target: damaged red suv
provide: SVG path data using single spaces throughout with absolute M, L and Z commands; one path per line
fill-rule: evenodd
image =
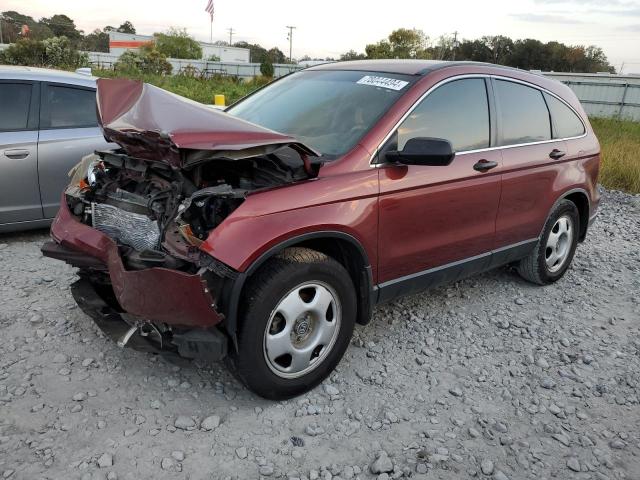
M 86 157 L 75 169 L 42 253 L 77 267 L 80 278 L 71 289 L 79 306 L 121 345 L 215 362 L 227 356 L 239 378 L 253 391 L 267 398 L 284 399 L 305 392 L 322 381 L 339 362 L 350 341 L 354 325 L 369 323 L 375 304 L 512 262 L 525 279 L 544 285 L 560 279 L 570 265 L 577 243 L 584 239 L 600 200 L 596 185 L 600 161 L 599 144 L 576 97 L 566 86 L 538 75 L 483 63 L 404 61 L 343 62 L 317 66 L 279 79 L 220 112 L 153 87 L 129 80 L 98 80 L 97 102 L 99 118 L 105 138 L 121 147 Z

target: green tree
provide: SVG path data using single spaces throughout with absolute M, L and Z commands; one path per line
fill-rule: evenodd
M 80 43 L 80 47 L 82 50 L 96 52 L 109 52 L 109 36 L 108 31 L 106 26 L 103 30 L 96 29 L 91 33 L 83 37 Z
M 512 39 L 508 37 L 500 35 L 495 36 L 483 36 L 481 40 L 491 52 L 491 58 L 488 60 L 490 63 L 506 65 L 509 61 L 514 47 L 514 43 Z
M 271 48 L 267 53 L 270 63 L 278 64 L 289 63 L 288 61 L 288 57 L 286 57 L 284 53 L 276 47 Z
M 482 62 L 492 62 L 492 52 L 483 40 L 465 40 L 461 42 L 456 50 L 456 60 L 466 60 Z
M 29 38 L 36 40 L 42 40 L 54 36 L 53 32 L 47 26 L 35 21 L 32 17 L 21 14 L 15 11 L 4 11 L 0 17 L 0 26 L 2 30 L 2 39 L 4 43 L 12 43 L 23 37 L 21 35 L 22 26 L 26 24 L 29 28 Z
M 82 33 L 77 29 L 73 20 L 64 14 L 56 14 L 49 18 L 43 18 L 40 20 L 40 24 L 44 25 L 50 29 L 56 37 L 65 37 L 73 43 L 79 41 L 82 35 Z
M 377 59 L 394 58 L 391 44 L 386 40 L 382 40 L 374 44 L 369 44 L 365 46 L 365 50 L 367 58 L 372 59 Z
M 368 44 L 365 49 L 368 58 L 374 59 L 379 58 L 431 58 L 427 51 L 428 39 L 425 35 L 422 30 L 401 28 L 393 31 L 389 36 L 388 39 L 384 39 L 374 44 Z
M 527 70 L 536 69 L 544 69 L 546 58 L 545 60 L 546 53 L 544 44 L 538 40 L 533 39 L 515 40 L 512 53 L 510 57 L 509 64 L 511 66 Z
M 366 59 L 368 55 L 360 53 L 359 53 L 352 49 L 345 53 L 340 56 L 340 61 L 361 60 Z
M 136 30 L 132 23 L 130 21 L 126 21 L 120 25 L 117 29 L 117 31 L 121 33 L 136 34 Z
M 585 49 L 585 64 L 584 71 L 589 72 L 605 72 L 615 73 L 615 68 L 610 65 L 606 56 L 601 48 L 593 45 L 591 45 Z
M 199 44 L 192 37 L 187 34 L 186 29 L 179 29 L 172 27 L 165 33 L 155 33 L 155 46 L 158 52 L 170 58 L 189 59 L 202 59 L 202 50 Z

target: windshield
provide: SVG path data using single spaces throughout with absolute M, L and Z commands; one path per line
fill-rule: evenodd
M 240 118 L 291 136 L 320 152 L 325 156 L 334 158 L 349 151 L 403 93 L 408 89 L 412 77 L 407 75 L 354 71 L 302 71 L 288 76 L 266 87 L 229 108 L 227 112 Z

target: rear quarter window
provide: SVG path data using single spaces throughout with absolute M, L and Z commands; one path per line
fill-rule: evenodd
M 563 102 L 551 95 L 545 93 L 544 95 L 552 117 L 552 124 L 553 138 L 565 138 L 581 136 L 585 133 L 585 128 L 583 123 L 576 113 Z
M 96 106 L 96 94 L 94 90 L 55 85 L 48 85 L 44 96 L 42 109 L 43 113 L 42 124 L 44 128 L 72 128 L 93 127 L 98 125 L 97 121 Z
M 511 145 L 549 140 L 551 139 L 551 124 L 548 110 L 543 95 L 540 90 L 510 81 L 496 80 L 495 85 L 495 92 L 499 107 L 500 124 L 502 133 L 502 145 Z
M 23 130 L 27 128 L 30 109 L 30 103 L 32 91 L 32 85 L 27 83 L 0 83 L 0 131 Z

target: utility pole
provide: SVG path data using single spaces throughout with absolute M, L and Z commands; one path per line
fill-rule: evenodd
M 232 46 L 232 41 L 234 30 L 233 28 L 228 28 L 227 30 L 229 33 L 229 46 Z
M 456 31 L 452 34 L 454 34 L 453 49 L 453 56 L 452 60 L 455 60 L 457 45 L 457 39 L 458 31 Z
M 289 54 L 289 58 L 290 64 L 292 61 L 292 49 L 293 29 L 297 28 L 294 26 L 293 26 L 288 26 L 285 28 L 289 29 L 288 38 L 290 45 Z

